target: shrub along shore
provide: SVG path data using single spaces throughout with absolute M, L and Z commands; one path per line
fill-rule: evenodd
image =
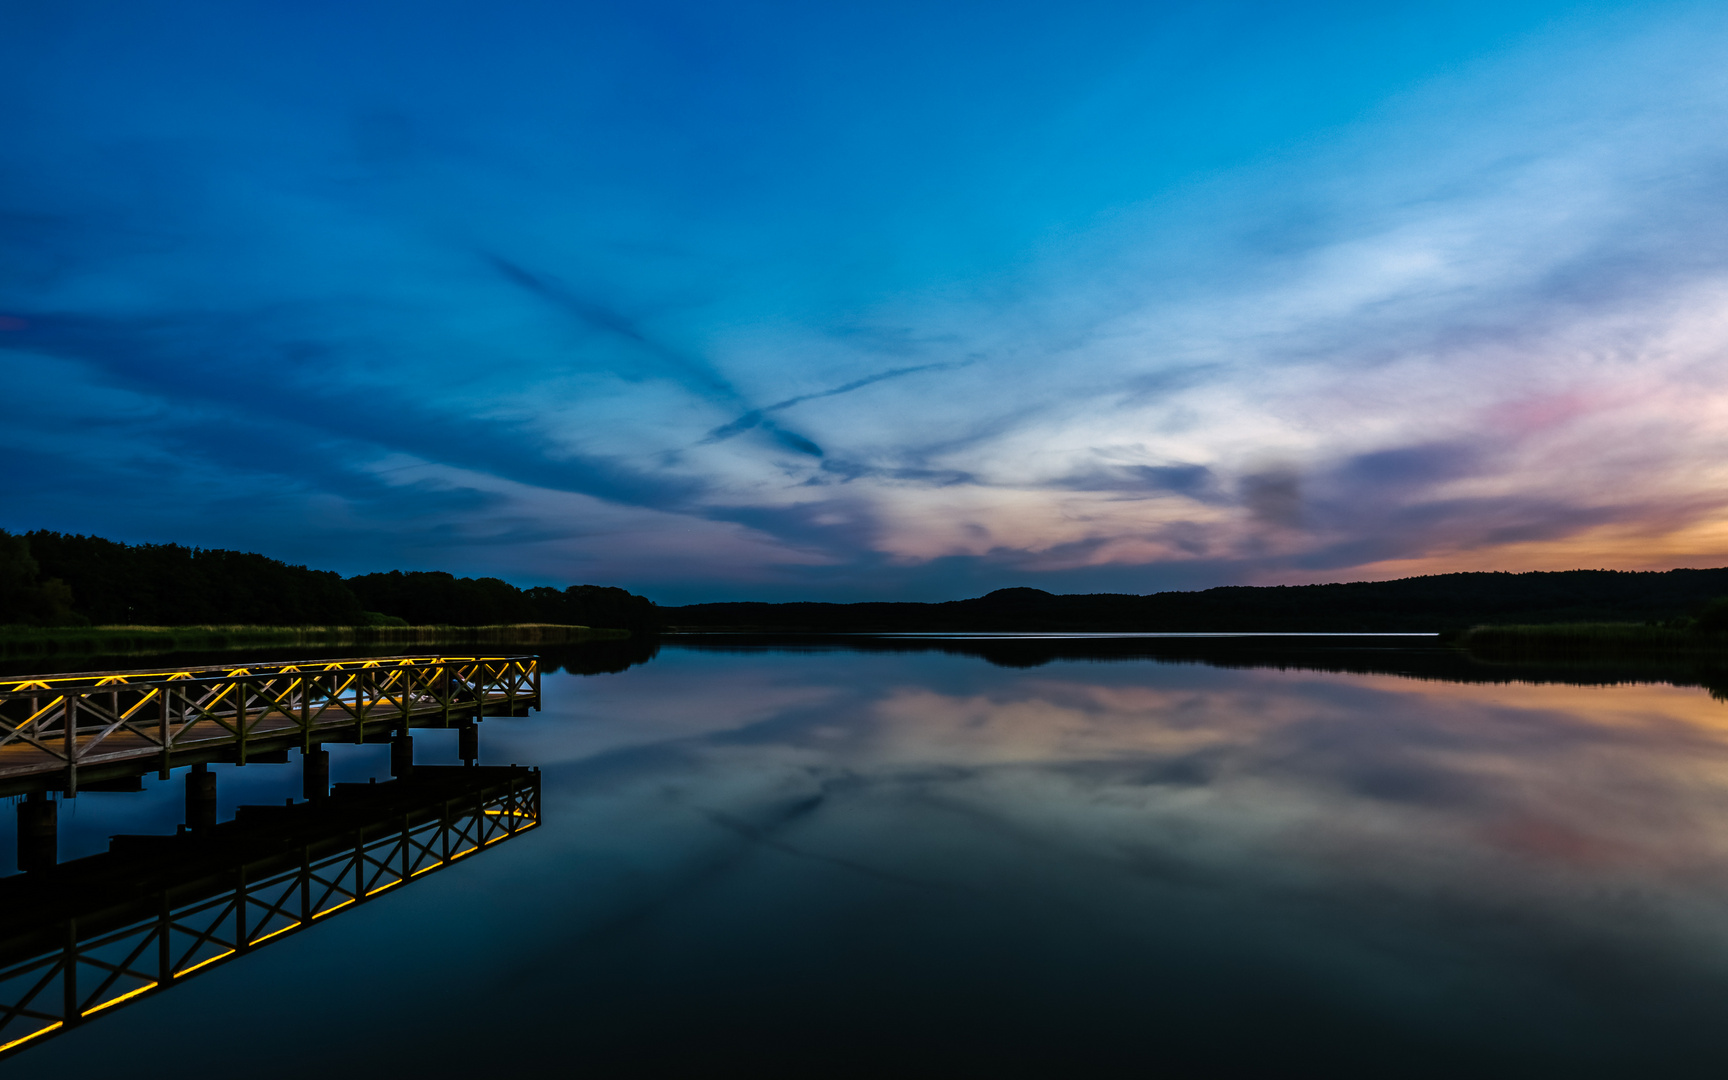
M 629 630 L 534 623 L 474 626 L 437 625 L 293 626 L 220 625 L 59 627 L 0 626 L 0 657 L 100 654 L 149 654 L 192 650 L 213 651 L 267 647 L 306 647 L 393 646 L 416 647 L 453 646 L 498 649 L 620 640 L 632 637 Z

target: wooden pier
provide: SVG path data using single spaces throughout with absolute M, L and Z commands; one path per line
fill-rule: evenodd
M 537 658 L 530 656 L 473 657 L 405 656 L 67 674 L 0 679 L 0 795 L 41 789 L 45 780 L 70 797 L 84 784 L 108 782 L 156 770 L 164 778 L 174 766 L 214 761 L 248 762 L 296 748 L 309 753 L 319 742 L 358 741 L 416 726 L 449 726 L 481 715 L 522 713 L 539 706 L 540 676 Z
M 338 784 L 330 796 L 294 805 L 241 807 L 235 820 L 164 836 L 116 836 L 108 852 L 0 880 L 0 902 L 9 917 L 0 928 L 0 1059 L 10 1056 L 256 950 L 321 925 L 327 918 L 388 897 L 425 875 L 455 865 L 535 827 L 541 819 L 539 770 L 509 766 L 422 766 L 411 775 L 379 784 Z

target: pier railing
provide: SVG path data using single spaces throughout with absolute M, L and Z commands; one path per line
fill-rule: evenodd
M 157 758 L 162 774 L 189 754 L 231 753 L 243 764 L 250 749 L 308 748 L 347 729 L 358 742 L 371 726 L 400 726 L 538 706 L 541 674 L 533 656 L 470 657 L 406 656 L 307 661 L 227 667 L 85 673 L 0 679 L 0 779 L 63 771 L 65 791 L 75 792 L 80 768 L 118 764 L 137 766 Z
M 381 784 L 340 784 L 329 800 L 288 806 L 242 807 L 238 818 L 207 831 L 168 836 L 115 837 L 110 852 L 0 881 L 0 1010 L 0 1059 L 136 1000 L 168 989 L 191 977 L 309 928 L 351 907 L 380 899 L 424 875 L 451 866 L 540 823 L 540 779 L 537 770 L 512 767 L 421 767 L 412 777 Z

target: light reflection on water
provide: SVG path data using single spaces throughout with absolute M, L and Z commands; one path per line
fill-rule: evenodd
M 500 1063 L 606 1075 L 663 1069 L 1057 1074 L 1122 1067 L 1200 1075 L 1292 1075 L 1302 1071 L 1511 1075 L 1560 1066 L 1580 1075 L 1715 1073 L 1728 1057 L 1718 1018 L 1728 999 L 1728 710 L 1697 687 L 1456 684 L 1391 676 L 1158 663 L 1055 662 L 1019 671 L 943 653 L 725 651 L 667 647 L 651 662 L 616 675 L 546 677 L 543 714 L 484 722 L 483 759 L 542 768 L 543 826 L 480 860 L 9 1062 L 20 1075 L 122 1066 L 149 1075 L 183 1071 L 171 1056 L 136 1055 L 138 1042 L 191 1015 L 198 1055 L 237 1055 L 255 1076 L 388 1068 L 443 1076 L 488 1073 Z M 363 1020 L 256 1046 L 259 1011 L 309 1001 L 364 1003 Z

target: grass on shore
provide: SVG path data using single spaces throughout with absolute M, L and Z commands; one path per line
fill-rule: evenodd
M 1475 655 L 1490 659 L 1527 659 L 1664 654 L 1728 654 L 1728 637 L 1685 629 L 1638 623 L 1568 623 L 1564 624 L 1476 626 L 1452 639 L 1452 643 Z
M 285 627 L 236 625 L 56 627 L 0 626 L 0 657 L 75 654 L 144 654 L 176 651 L 308 646 L 439 646 L 448 645 L 502 647 L 553 645 L 629 638 L 629 631 L 549 624 L 515 624 L 487 626 L 319 626 Z

